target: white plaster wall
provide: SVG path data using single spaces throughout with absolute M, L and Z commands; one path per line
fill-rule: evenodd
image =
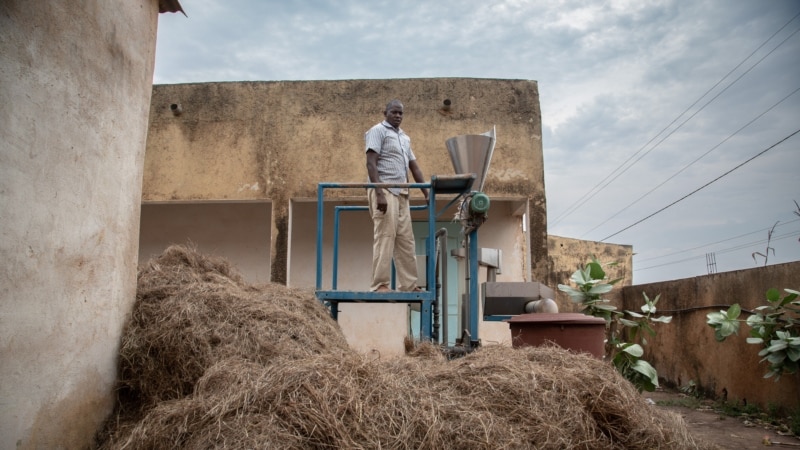
M 156 0 L 31 2 L 22 0 L 0 1 L 0 247 L 0 404 L 0 448 L 89 448 L 96 430 L 111 409 L 119 341 L 124 321 L 134 299 L 142 171 L 150 101 L 158 12 Z
M 384 356 L 402 355 L 404 351 L 403 340 L 409 331 L 408 306 L 404 304 L 341 303 L 339 307 L 339 324 L 351 347 L 363 352 L 377 352 Z M 500 248 L 504 256 L 503 272 L 497 276 L 497 281 L 529 281 L 529 272 L 526 268 L 527 242 L 523 228 L 520 204 L 527 205 L 527 199 L 501 199 L 492 201 L 488 220 L 479 230 L 479 247 Z M 341 223 L 339 242 L 339 273 L 337 290 L 365 291 L 369 289 L 371 270 L 372 240 L 372 223 L 367 212 L 343 212 L 340 217 Z M 316 201 L 296 201 L 291 202 L 290 215 L 290 237 L 288 269 L 288 285 L 313 288 L 316 282 Z M 323 238 L 323 290 L 331 289 L 332 280 L 334 205 L 366 205 L 365 201 L 331 201 L 325 203 L 325 224 Z M 509 325 L 504 322 L 489 322 L 481 319 L 479 323 L 480 338 L 485 343 L 511 344 Z M 479 284 L 487 279 L 486 269 L 479 269 Z M 424 220 L 423 212 L 413 212 L 414 220 Z M 444 222 L 453 216 L 449 213 L 441 215 Z M 444 201 L 436 210 L 440 211 L 445 205 Z M 458 280 L 458 284 L 464 284 L 464 280 Z
M 175 244 L 194 244 L 201 253 L 226 258 L 248 283 L 266 283 L 270 281 L 271 235 L 271 203 L 264 201 L 241 202 L 227 201 L 225 202 L 163 203 L 148 203 L 142 205 L 138 260 L 140 266 L 150 259 L 159 255 L 169 246 Z

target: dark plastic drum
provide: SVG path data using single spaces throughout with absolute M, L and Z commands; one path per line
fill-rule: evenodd
M 604 319 L 577 313 L 535 313 L 519 315 L 507 320 L 510 326 L 513 347 L 530 346 L 540 346 L 547 342 L 552 342 L 563 348 L 575 351 L 588 353 L 599 359 L 603 359 L 606 323 Z

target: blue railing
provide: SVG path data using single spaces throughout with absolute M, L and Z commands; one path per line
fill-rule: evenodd
M 474 179 L 474 174 L 438 178 L 434 175 L 430 183 L 319 183 L 317 195 L 316 275 L 316 294 L 318 299 L 329 306 L 334 319 L 338 319 L 338 302 L 399 302 L 420 304 L 420 338 L 429 340 L 432 335 L 432 306 L 435 300 L 436 290 L 433 284 L 436 269 L 435 260 L 435 226 L 437 217 L 453 205 L 463 194 L 468 193 Z M 426 241 L 426 278 L 428 282 L 425 290 L 421 292 L 403 292 L 395 291 L 382 293 L 354 291 L 343 291 L 338 289 L 338 272 L 340 213 L 347 211 L 368 211 L 368 206 L 335 206 L 334 213 L 333 253 L 331 290 L 323 290 L 323 243 L 325 191 L 332 189 L 375 188 L 395 188 L 393 187 L 413 189 L 424 188 L 429 190 L 428 203 L 424 205 L 412 206 L 412 210 L 427 210 L 428 239 Z M 435 209 L 437 192 L 442 193 L 454 193 L 459 194 L 437 213 Z

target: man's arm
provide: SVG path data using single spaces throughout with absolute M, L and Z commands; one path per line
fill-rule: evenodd
M 370 183 L 380 183 L 377 166 L 379 154 L 372 149 L 368 149 L 366 153 L 367 157 L 367 161 L 366 163 Z M 377 209 L 385 214 L 388 205 L 382 188 L 375 189 L 377 205 Z
M 414 179 L 418 183 L 423 183 L 426 181 L 420 168 L 415 159 L 409 162 L 409 168 Z M 427 201 L 429 193 L 427 188 L 420 188 Z
M 366 153 L 366 162 L 369 179 L 370 183 L 378 183 L 380 182 L 378 174 L 377 164 L 379 156 L 378 153 L 371 149 L 368 149 Z

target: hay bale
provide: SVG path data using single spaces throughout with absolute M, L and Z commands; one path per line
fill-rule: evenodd
M 483 348 L 461 359 L 448 362 L 440 358 L 402 358 L 386 362 L 350 352 L 325 354 L 303 359 L 285 359 L 266 366 L 236 358 L 218 362 L 198 381 L 194 395 L 160 404 L 109 448 L 265 448 L 292 449 L 354 448 L 483 449 L 506 448 L 573 448 L 598 449 L 711 448 L 691 438 L 679 416 L 647 405 L 633 387 L 602 362 L 555 347 L 516 349 L 496 346 Z
M 185 247 L 172 247 L 140 273 L 138 301 L 122 345 L 123 386 L 148 400 L 125 406 L 127 399 L 120 395 L 121 409 L 135 410 L 137 414 L 118 414 L 99 438 L 100 449 L 205 448 L 247 449 L 254 448 L 299 449 L 362 448 L 422 449 L 567 448 L 600 449 L 713 448 L 692 438 L 680 417 L 647 404 L 635 388 L 606 363 L 556 347 L 483 347 L 464 357 L 449 362 L 429 343 L 417 346 L 406 340 L 410 356 L 386 360 L 356 353 L 347 346 L 338 327 L 311 293 L 274 285 L 246 286 L 224 261 L 204 257 Z
M 300 358 L 315 354 L 349 348 L 340 330 L 327 311 L 309 290 L 292 289 L 281 285 L 248 286 L 225 260 L 199 254 L 193 247 L 171 246 L 161 255 L 147 264 L 138 275 L 137 299 L 121 343 L 120 358 L 120 388 L 128 399 L 135 399 L 141 407 L 166 400 L 180 398 L 193 392 L 195 384 L 207 369 L 219 361 L 233 357 L 268 365 L 271 359 L 280 355 Z

